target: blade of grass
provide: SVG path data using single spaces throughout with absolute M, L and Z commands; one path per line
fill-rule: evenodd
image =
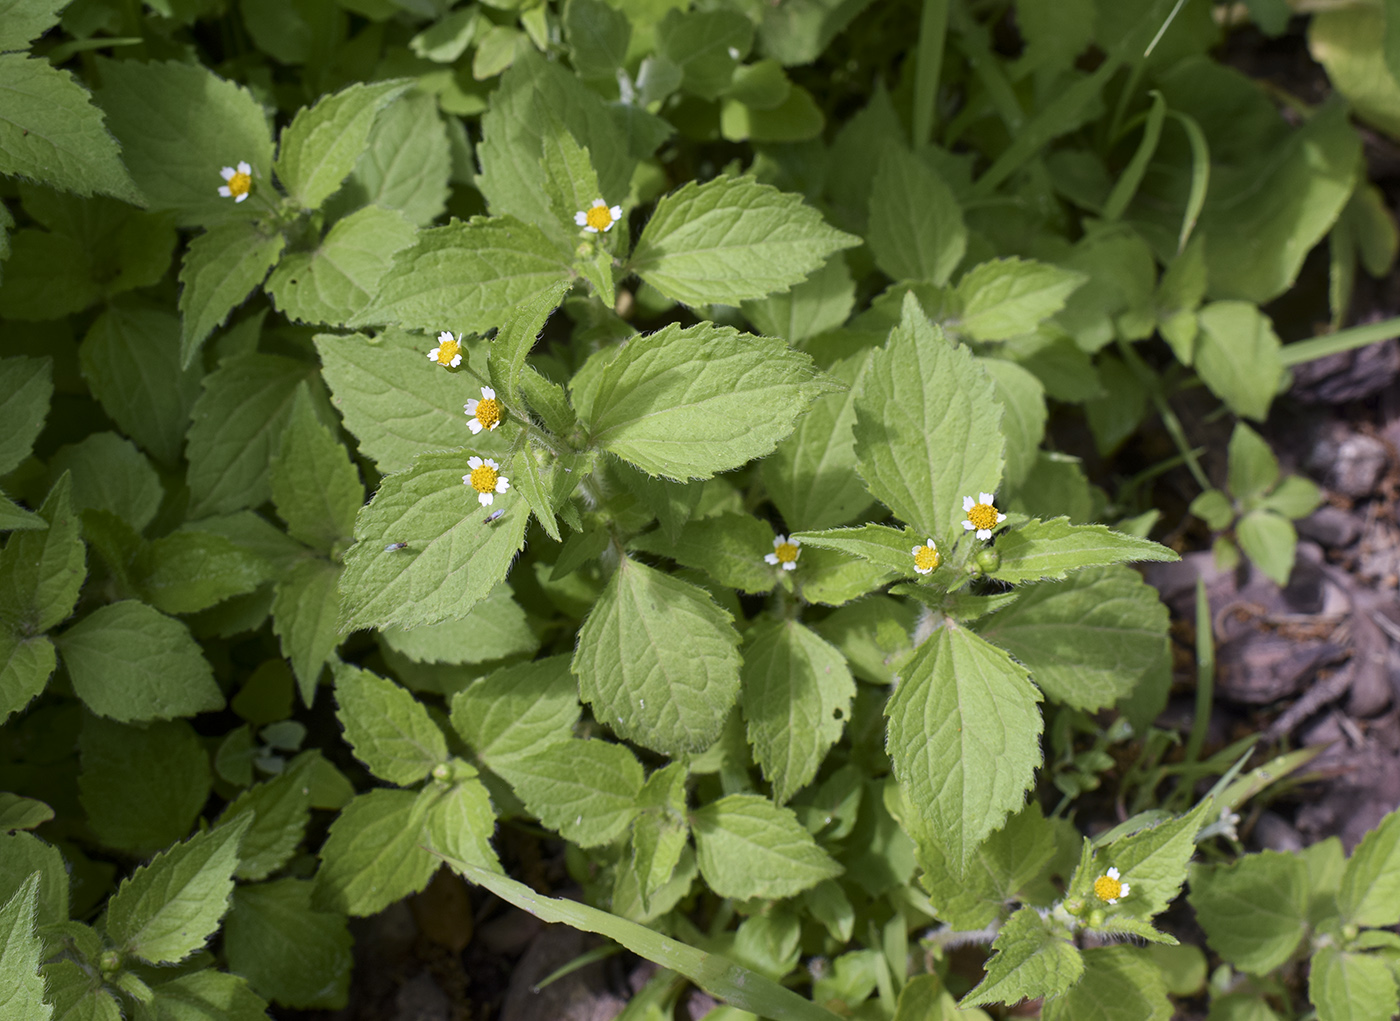
M 1103 217 L 1106 222 L 1115 222 L 1121 217 L 1137 191 L 1152 157 L 1156 151 L 1167 111 L 1166 102 L 1160 91 L 1151 90 L 1152 105 L 1144 119 L 1143 136 L 1132 158 L 1119 177 L 1104 207 Z
M 1191 184 L 1178 242 L 1178 253 L 1184 249 L 1192 234 L 1204 205 L 1210 177 L 1210 158 L 1208 142 L 1198 123 L 1188 115 L 1170 110 L 1167 115 L 1180 124 L 1187 135 L 1192 152 L 1192 167 Z
M 937 113 L 937 92 L 946 37 L 949 0 L 925 0 L 922 11 L 915 68 L 915 85 L 912 140 L 915 152 L 931 140 Z
M 546 922 L 566 924 L 581 930 L 602 935 L 657 964 L 679 973 L 715 997 L 731 1005 L 777 1021 L 839 1021 L 835 1014 L 805 999 L 768 978 L 717 955 L 705 953 L 631 921 L 581 903 L 544 896 L 520 882 L 460 860 L 432 851 L 469 882 L 486 888 L 500 898 Z
M 1195 606 L 1196 612 L 1196 652 L 1198 665 L 1195 716 L 1185 752 L 1185 762 L 1192 765 L 1198 761 L 1208 728 L 1213 696 L 1215 665 L 1215 654 L 1212 617 L 1204 580 L 1198 576 L 1197 580 Z
M 1400 316 L 1346 329 L 1307 340 L 1285 345 L 1279 354 L 1284 365 L 1290 367 L 1330 355 L 1354 349 L 1400 336 Z

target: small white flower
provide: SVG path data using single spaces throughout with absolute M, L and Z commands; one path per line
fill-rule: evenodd
M 501 405 L 496 399 L 496 393 L 492 388 L 484 386 L 481 388 L 482 400 L 470 399 L 464 404 L 465 415 L 469 416 L 469 428 L 474 435 L 479 434 L 484 429 L 492 432 L 499 426 L 501 418 Z
M 460 365 L 462 358 L 462 342 L 460 333 L 455 339 L 451 332 L 445 331 L 438 334 L 438 346 L 431 350 L 427 356 L 428 360 L 437 362 L 445 367 L 455 368 Z
M 499 464 L 491 458 L 482 458 L 473 456 L 468 459 L 469 466 L 472 470 L 469 474 L 462 477 L 464 484 L 470 486 L 478 492 L 479 503 L 484 506 L 491 505 L 494 501 L 494 494 L 504 494 L 510 487 L 508 480 L 499 474 Z
M 240 161 L 236 167 L 223 167 L 220 172 L 221 176 L 228 184 L 219 187 L 218 192 L 221 197 L 233 197 L 236 203 L 241 203 L 247 198 L 252 186 L 251 166 L 245 161 Z
M 1120 871 L 1115 867 L 1110 867 L 1104 875 L 1095 880 L 1093 887 L 1095 895 L 1108 904 L 1116 904 L 1119 899 L 1126 898 L 1129 894 L 1131 889 L 1130 884 L 1120 882 Z
M 800 541 L 796 538 L 789 538 L 781 534 L 774 537 L 773 543 L 774 551 L 765 555 L 764 560 L 771 565 L 781 565 L 783 570 L 791 571 L 795 569 L 800 550 Z
M 622 211 L 619 205 L 609 207 L 604 199 L 598 197 L 588 210 L 575 212 L 575 223 L 589 233 L 608 232 L 621 217 Z
M 986 540 L 991 538 L 994 528 L 1006 520 L 1006 515 L 997 511 L 994 505 L 994 494 L 981 492 L 977 501 L 970 496 L 965 496 L 963 500 L 963 509 L 967 514 L 967 518 L 962 522 L 964 530 L 970 531 L 975 530 L 977 539 Z
M 938 565 L 940 561 L 940 556 L 933 539 L 929 537 L 924 545 L 914 546 L 911 551 L 914 559 L 916 573 L 924 575 L 930 574 Z

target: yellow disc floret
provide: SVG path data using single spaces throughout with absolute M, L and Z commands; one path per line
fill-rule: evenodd
M 916 572 L 923 574 L 930 573 L 938 567 L 941 559 L 935 544 L 930 538 L 927 543 L 912 549 Z
M 243 173 L 236 173 L 228 179 L 228 188 L 232 195 L 236 197 L 247 194 L 251 190 L 252 182 L 251 175 Z
M 968 513 L 968 519 L 977 530 L 991 529 L 997 522 L 997 512 L 994 506 L 978 502 Z
M 475 418 L 485 429 L 490 429 L 500 421 L 501 415 L 499 402 L 495 399 L 487 398 L 478 402 Z
M 798 556 L 799 547 L 791 542 L 779 543 L 775 548 L 775 555 L 779 563 L 783 564 L 795 562 Z
M 587 224 L 599 231 L 606 231 L 612 224 L 613 220 L 610 210 L 607 206 L 593 206 L 585 212 Z
M 460 353 L 460 343 L 455 339 L 448 339 L 441 342 L 436 350 L 436 361 L 443 366 L 452 366 Z
M 496 468 L 487 463 L 473 469 L 470 474 L 470 484 L 478 493 L 494 493 L 497 482 L 498 472 Z
M 1115 904 L 1119 899 L 1127 896 L 1130 890 L 1129 884 L 1121 882 L 1119 870 L 1115 867 L 1110 867 L 1106 874 L 1096 879 L 1093 885 L 1094 894 L 1101 900 L 1110 904 Z

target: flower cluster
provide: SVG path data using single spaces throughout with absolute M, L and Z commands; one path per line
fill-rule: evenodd
M 994 494 L 982 492 L 976 502 L 970 495 L 963 498 L 963 510 L 968 514 L 962 525 L 965 531 L 974 531 L 979 540 L 990 540 L 995 527 L 1006 520 L 1006 514 L 998 512 L 994 504 Z

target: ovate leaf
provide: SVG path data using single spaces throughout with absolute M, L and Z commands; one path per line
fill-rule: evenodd
M 411 93 L 381 111 L 374 123 L 366 148 L 340 193 L 337 202 L 343 197 L 347 208 L 358 208 L 373 204 L 384 209 L 397 210 L 412 224 L 425 227 L 443 211 L 449 191 L 449 177 L 451 173 L 451 146 L 439 113 L 436 96 L 426 93 Z
M 637 799 L 643 784 L 643 769 L 633 753 L 622 745 L 595 739 L 565 741 L 496 767 L 521 798 L 528 810 L 566 839 L 586 848 L 606 844 L 622 833 L 637 813 Z
M 788 897 L 841 874 L 843 868 L 818 846 L 790 809 L 776 807 L 766 799 L 752 794 L 733 794 L 706 805 L 695 812 L 692 818 L 700 872 L 717 895 L 742 899 Z
M 1290 958 L 1303 937 L 1308 913 L 1308 877 L 1306 863 L 1294 855 L 1267 850 L 1226 865 L 1196 865 L 1191 869 L 1189 898 L 1212 949 L 1237 968 L 1256 974 L 1267 974 Z
M 308 388 L 299 386 L 278 453 L 271 463 L 269 479 L 273 500 L 292 537 L 327 553 L 352 536 L 355 518 L 364 501 L 364 492 L 358 473 L 345 448 L 316 416 Z
M 1162 970 L 1143 948 L 1130 946 L 1088 948 L 1082 954 L 1084 976 L 1064 994 L 1047 1001 L 1042 1015 L 1043 1021 L 1115 1021 L 1128 1017 L 1145 1021 L 1171 1021 L 1174 1007 L 1168 997 Z
M 1013 584 L 1048 579 L 1063 579 L 1075 570 L 1133 561 L 1173 561 L 1180 558 L 1175 552 L 1161 544 L 1112 530 L 1102 525 L 1072 525 L 1066 516 L 1046 521 L 1033 520 L 1020 527 L 1006 531 L 996 537 L 994 547 L 1000 558 L 1000 565 L 988 574 L 992 578 Z
M 500 669 L 453 696 L 450 719 L 455 730 L 493 770 L 551 744 L 569 741 L 580 715 L 577 684 L 569 668 L 569 657 L 560 655 Z
M 426 886 L 439 861 L 423 848 L 422 832 L 429 804 L 410 790 L 375 789 L 359 795 L 345 807 L 330 828 L 329 836 L 320 851 L 322 864 L 316 880 L 312 906 L 318 910 L 361 916 L 373 914 Z
M 298 563 L 287 576 L 277 582 L 272 610 L 274 632 L 278 637 L 283 656 L 290 661 L 304 705 L 312 704 L 322 668 L 339 643 L 338 619 L 340 614 L 339 583 L 341 567 L 319 559 L 309 559 Z
M 359 757 L 377 777 L 403 787 L 426 777 L 433 768 L 447 759 L 447 747 L 444 737 L 423 706 L 405 688 L 360 668 L 345 666 L 337 671 L 336 690 L 339 718 L 345 729 L 345 737 Z
M 960 309 L 955 328 L 977 340 L 1003 340 L 1033 331 L 1044 320 L 1062 309 L 1071 294 L 1086 282 L 1086 277 L 1076 272 L 1036 261 L 1008 258 L 981 263 L 964 274 L 957 286 L 956 296 Z
M 208 335 L 223 324 L 227 318 L 265 278 L 278 260 L 286 244 L 285 237 L 281 233 L 267 234 L 253 223 L 238 222 L 215 227 L 194 239 L 187 249 L 180 273 L 182 288 L 179 303 L 181 318 L 181 365 L 189 365 Z
M 309 756 L 269 781 L 252 786 L 241 793 L 220 817 L 218 825 L 223 827 L 245 815 L 252 817 L 241 843 L 239 864 L 234 873 L 240 880 L 260 880 L 284 866 L 292 856 L 304 835 L 311 805 L 310 783 L 314 762 Z
M 18 356 L 0 359 L 0 474 L 8 474 L 28 456 L 35 440 L 44 426 L 53 392 L 53 365 L 51 359 Z
M 1070 941 L 1052 930 L 1053 923 L 1041 917 L 1033 907 L 1022 907 L 1012 914 L 1000 930 L 993 944 L 993 954 L 986 966 L 986 975 L 981 983 L 962 999 L 961 1006 L 1000 1002 L 1012 1005 L 1022 1000 L 1057 995 L 1066 991 L 1079 980 L 1085 968 L 1081 953 Z
M 1200 332 L 1197 339 L 1195 366 L 1203 382 L 1237 414 L 1260 421 L 1266 417 L 1273 397 L 1278 390 L 1284 370 L 1280 357 L 1281 343 L 1267 317 L 1253 304 L 1240 301 L 1221 301 L 1209 304 L 1198 313 Z
M 224 927 L 224 948 L 231 969 L 247 978 L 251 986 L 263 995 L 291 1007 L 336 1009 L 345 1005 L 352 962 L 352 940 L 343 914 L 314 910 L 311 901 L 313 882 L 288 877 L 266 883 L 239 886 L 234 892 L 232 906 Z
M 870 201 L 869 244 L 879 268 L 893 279 L 918 281 L 945 285 L 965 253 L 968 234 L 957 199 L 939 175 L 901 145 L 887 144 L 882 151 Z
M 45 987 L 39 971 L 43 947 L 35 929 L 40 875 L 36 873 L 28 878 L 0 909 L 0 1002 L 9 1018 L 48 1021 L 52 1016 L 52 1007 L 45 1001 Z
M 45 634 L 22 639 L 6 627 L 0 626 L 0 722 L 22 709 L 35 697 L 43 691 L 56 666 L 56 654 L 52 643 Z
M 1344 951 L 1334 946 L 1323 946 L 1313 958 L 1309 978 L 1309 997 L 1317 1011 L 1318 1021 L 1362 1021 L 1394 1015 L 1398 1007 L 1396 979 L 1388 963 L 1381 956 Z
M 1360 926 L 1383 927 L 1395 925 L 1400 919 L 1400 811 L 1393 811 L 1383 819 L 1379 826 L 1368 833 L 1349 859 L 1338 896 L 1338 907 L 1344 922 Z
M 85 548 L 80 535 L 80 520 L 71 503 L 71 476 L 65 472 L 56 482 L 40 508 L 39 515 L 50 526 L 43 530 L 29 530 L 12 533 L 0 555 L 0 628 L 8 627 L 24 639 L 48 630 L 70 616 L 86 574 Z

